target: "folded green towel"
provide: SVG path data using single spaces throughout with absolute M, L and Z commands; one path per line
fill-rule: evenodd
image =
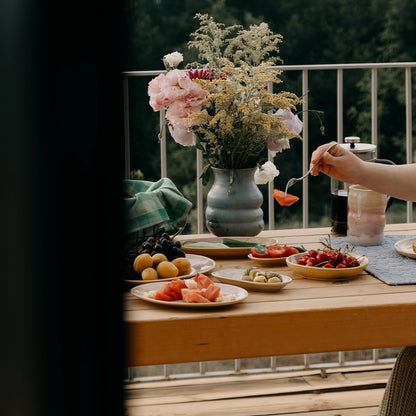
M 123 180 L 123 189 L 124 193 L 130 196 L 122 199 L 124 213 L 125 227 L 125 232 L 128 234 L 135 232 L 139 232 L 139 236 L 145 236 L 163 228 L 167 232 L 176 232 L 179 227 L 184 227 L 186 224 L 187 217 L 193 204 L 185 198 L 170 179 L 163 178 L 156 182 L 136 180 Z

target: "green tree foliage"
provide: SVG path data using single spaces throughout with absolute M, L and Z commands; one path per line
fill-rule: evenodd
M 416 61 L 416 2 L 412 0 L 316 0 L 307 2 L 303 0 L 280 1 L 222 0 L 124 0 L 122 59 L 124 70 L 163 69 L 162 56 L 176 50 L 183 53 L 185 63 L 197 60 L 196 52 L 186 48 L 189 34 L 197 29 L 198 22 L 194 19 L 195 13 L 206 13 L 225 25 L 240 24 L 247 28 L 249 24 L 267 22 L 272 31 L 283 35 L 283 42 L 280 46 L 280 55 L 286 65 L 312 64 Z M 148 103 L 147 86 L 149 79 L 130 78 L 130 100 L 131 156 L 132 168 L 141 170 L 147 180 L 155 180 L 160 176 L 158 139 L 159 127 L 159 114 L 153 112 Z M 392 159 L 397 163 L 404 162 L 404 140 L 405 136 L 404 107 L 405 103 L 403 70 L 378 70 L 378 122 L 380 157 Z M 371 140 L 370 72 L 366 70 L 344 71 L 344 135 L 359 135 L 365 143 Z M 325 137 L 320 134 L 318 119 L 309 113 L 309 149 L 337 137 L 336 112 L 336 72 L 311 72 L 309 76 L 309 109 L 324 111 Z M 168 174 L 181 189 L 190 189 L 195 177 L 194 152 L 168 140 L 169 161 Z M 322 175 L 310 181 L 311 223 L 318 223 L 323 215 L 329 222 L 329 179 Z M 291 149 L 276 156 L 275 161 L 281 173 L 274 184 L 281 188 L 289 177 L 301 175 L 301 141 L 291 140 Z M 302 95 L 300 75 L 289 72 L 283 73 L 284 89 Z M 301 217 L 301 204 L 277 211 L 277 221 Z M 293 192 L 300 194 L 300 187 Z M 323 204 L 326 194 L 328 200 Z M 415 89 L 413 81 L 413 97 Z

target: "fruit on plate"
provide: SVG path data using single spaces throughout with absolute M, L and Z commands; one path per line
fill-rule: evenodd
M 332 268 L 348 268 L 361 266 L 360 265 L 359 261 L 349 253 L 344 253 L 339 250 L 329 249 L 310 250 L 303 256 L 296 261 L 297 264 L 307 266 L 313 267 Z
M 156 270 L 152 267 L 147 267 L 149 268 L 144 269 L 141 274 L 142 280 L 154 280 L 158 279 L 158 274 Z
M 267 246 L 261 245 L 257 245 L 251 249 L 251 256 L 258 258 L 280 258 L 287 257 L 293 254 L 296 254 L 302 251 L 303 249 L 292 246 L 272 245 Z
M 168 261 L 162 261 L 162 262 L 158 264 L 156 270 L 159 278 L 168 278 L 177 277 L 179 272 L 178 268 L 172 263 Z
M 279 273 L 272 271 L 264 271 L 260 270 L 256 267 L 253 267 L 246 270 L 241 277 L 242 280 L 254 282 L 259 283 L 279 283 L 283 281 L 282 277 Z
M 415 241 L 412 246 L 414 252 L 416 253 L 416 241 Z
M 192 270 L 190 260 L 185 257 L 179 257 L 170 262 L 178 268 L 178 275 L 185 275 L 190 274 Z
M 224 296 L 221 292 L 221 288 L 217 285 L 207 276 L 200 273 L 190 279 L 184 280 L 178 278 L 167 283 L 158 291 L 149 291 L 147 294 L 148 297 L 158 300 L 170 302 L 181 300 L 186 303 L 203 303 L 218 302 L 224 300 Z M 226 298 L 226 300 L 232 300 L 227 298 Z
M 174 259 L 178 257 L 185 257 L 185 253 L 181 249 L 182 245 L 180 241 L 176 240 L 167 233 L 163 233 L 160 237 L 155 236 L 151 236 L 146 239 L 138 250 L 138 254 L 146 253 L 152 256 L 158 253 L 162 253 L 166 256 L 168 261 L 172 261 Z
M 167 257 L 162 253 L 157 253 L 152 256 L 153 263 L 153 267 L 157 267 L 157 265 L 163 261 L 168 261 Z
M 150 236 L 138 246 L 137 245 L 126 247 L 122 262 L 123 272 L 122 270 L 123 278 L 127 280 L 154 280 L 160 278 L 183 276 L 191 273 L 191 267 L 189 259 L 182 261 L 177 261 L 180 267 L 176 264 L 177 273 L 175 275 L 175 268 L 166 265 L 160 269 L 161 273 L 157 273 L 157 268 L 160 263 L 165 262 L 171 263 L 176 259 L 186 259 L 186 254 L 181 249 L 181 242 L 173 240 L 175 236 L 170 237 L 168 233 L 163 233 L 159 236 Z M 152 268 L 156 271 L 147 270 L 143 277 L 143 271 L 148 268 Z M 156 272 L 158 277 L 154 277 Z
M 133 267 L 136 273 L 137 273 L 141 274 L 145 269 L 153 266 L 153 262 L 152 258 L 150 254 L 144 253 L 143 254 L 139 254 L 135 259 L 133 263 Z

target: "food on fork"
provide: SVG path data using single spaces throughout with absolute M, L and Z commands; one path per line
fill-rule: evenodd
M 274 199 L 282 206 L 289 206 L 298 201 L 299 197 L 292 195 L 276 189 L 274 189 L 273 194 Z

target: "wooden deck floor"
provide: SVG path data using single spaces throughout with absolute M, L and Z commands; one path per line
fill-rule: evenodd
M 329 369 L 322 375 L 318 369 L 298 372 L 231 376 L 130 384 L 125 386 L 125 404 L 127 416 L 219 416 L 223 415 L 244 416 L 268 415 L 313 416 L 376 416 L 392 364 L 367 367 L 354 367 L 338 369 Z

